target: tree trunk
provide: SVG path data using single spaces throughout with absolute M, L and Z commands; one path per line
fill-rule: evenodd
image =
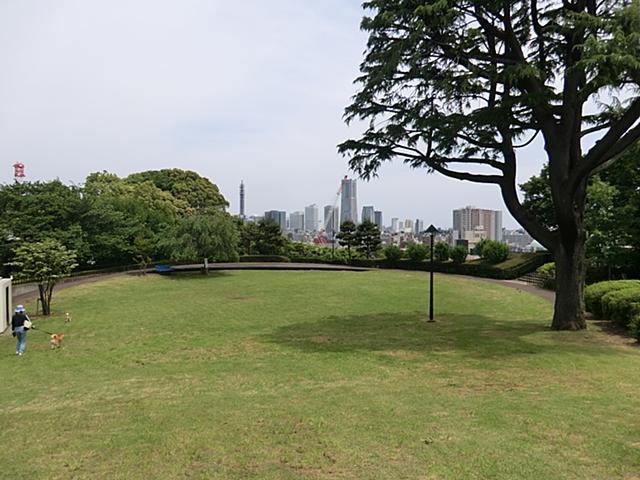
M 39 294 L 42 307 L 42 312 L 44 316 L 50 315 L 50 295 L 48 295 L 48 285 L 42 284 L 38 284 Z
M 579 330 L 587 328 L 584 313 L 584 287 L 586 268 L 584 239 L 579 235 L 576 239 L 566 240 L 560 244 L 555 252 L 556 282 L 556 293 L 554 313 L 551 328 L 555 330 Z

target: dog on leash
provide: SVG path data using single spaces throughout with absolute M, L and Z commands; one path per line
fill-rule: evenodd
M 71 317 L 70 313 L 67 312 L 65 315 L 65 323 L 70 323 L 71 321 Z
M 52 334 L 50 337 L 50 345 L 51 349 L 53 349 L 60 348 L 65 335 L 63 334 Z

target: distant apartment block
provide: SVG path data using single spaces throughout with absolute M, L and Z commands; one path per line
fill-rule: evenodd
M 399 231 L 399 219 L 397 218 L 392 218 L 391 221 L 391 233 L 398 233 Z
M 502 241 L 502 212 L 498 211 L 483 209 L 479 209 L 468 205 L 467 207 L 453 211 L 453 222 L 454 240 L 463 239 L 468 241 L 471 249 L 479 241 L 484 238 L 492 240 Z
M 362 220 L 363 222 L 368 220 L 369 221 L 373 223 L 375 219 L 374 216 L 374 207 L 372 206 L 364 206 L 362 210 Z
M 332 238 L 333 235 L 338 232 L 339 228 L 339 213 L 338 208 L 330 205 L 324 206 L 324 229 L 328 238 Z
M 285 211 L 280 211 L 273 210 L 265 212 L 264 219 L 271 219 L 275 221 L 279 225 L 281 230 L 284 231 L 287 229 L 287 215 Z
M 298 231 L 302 232 L 304 229 L 304 223 L 305 217 L 304 212 L 298 211 L 296 212 L 292 212 L 289 216 L 289 229 L 293 231 Z
M 316 232 L 318 229 L 318 221 L 319 217 L 318 212 L 318 208 L 316 204 L 313 204 L 306 207 L 305 208 L 304 222 L 305 224 L 305 230 L 309 232 Z
M 383 220 L 383 216 L 382 211 L 374 211 L 374 222 L 377 226 L 381 233 L 384 229 Z
M 358 224 L 357 207 L 357 187 L 355 179 L 349 179 L 345 176 L 342 181 L 341 190 L 341 200 L 340 223 L 350 220 L 355 223 Z

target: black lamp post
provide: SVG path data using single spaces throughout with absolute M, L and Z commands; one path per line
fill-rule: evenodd
M 430 236 L 430 285 L 429 308 L 429 322 L 434 322 L 433 303 L 434 305 L 434 278 L 433 265 L 434 243 L 434 235 L 438 230 L 434 225 L 430 225 L 426 231 Z

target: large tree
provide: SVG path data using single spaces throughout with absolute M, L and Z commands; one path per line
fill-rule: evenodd
M 382 162 L 398 158 L 414 167 L 422 167 L 455 179 L 498 185 L 509 212 L 543 245 L 555 254 L 557 272 L 557 290 L 552 329 L 585 329 L 584 307 L 585 243 L 584 215 L 587 180 L 596 172 L 607 167 L 640 138 L 640 97 L 636 94 L 640 81 L 640 5 L 639 1 L 551 0 L 511 1 L 373 0 L 363 3 L 369 14 L 361 23 L 369 38 L 358 81 L 360 88 L 346 112 L 346 120 L 368 120 L 362 137 L 342 143 L 338 150 L 350 156 L 350 166 L 365 179 L 376 173 Z M 549 178 L 558 229 L 551 230 L 521 204 L 517 195 L 516 172 L 519 150 L 540 136 L 549 165 Z

